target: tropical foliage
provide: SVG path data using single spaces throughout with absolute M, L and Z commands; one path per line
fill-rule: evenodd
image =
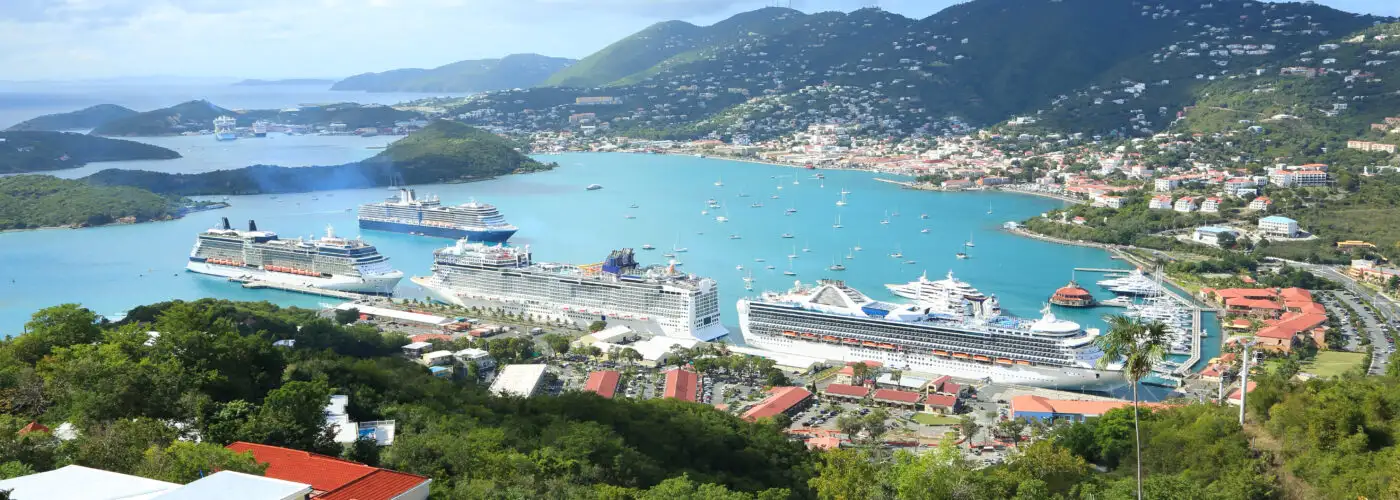
M 181 157 L 177 152 L 157 146 L 137 142 L 105 138 L 73 133 L 38 131 L 0 131 L 0 174 L 46 171 L 78 167 L 91 162 L 139 160 L 171 159 Z
M 166 198 L 138 188 L 94 186 L 81 181 L 67 180 L 41 175 L 20 175 L 0 178 L 0 230 L 66 226 L 89 226 L 107 224 L 127 216 L 141 222 L 172 216 L 172 202 Z

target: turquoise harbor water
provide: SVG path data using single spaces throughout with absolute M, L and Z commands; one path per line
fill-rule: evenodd
M 599 262 L 614 248 L 634 247 L 643 263 L 662 263 L 674 244 L 690 249 L 678 255 L 684 270 L 718 279 L 726 323 L 738 341 L 734 302 L 745 294 L 790 287 L 795 279 L 838 278 L 876 298 L 893 298 L 882 285 L 911 281 L 924 272 L 936 279 L 950 271 L 985 292 L 998 294 L 1004 309 L 1014 315 L 1037 316 L 1047 297 L 1070 279 L 1074 267 L 1121 268 L 1126 266 L 1099 250 L 1040 242 L 1003 232 L 1000 225 L 1062 206 L 1060 201 L 1007 193 L 945 193 L 905 190 L 863 172 L 823 171 L 824 181 L 811 178 L 817 171 L 681 156 L 614 154 L 566 154 L 539 158 L 560 163 L 558 170 L 475 183 L 417 186 L 420 195 L 438 194 L 446 203 L 463 203 L 472 198 L 493 203 L 521 230 L 511 243 L 530 246 L 538 261 Z M 196 234 L 227 216 L 236 226 L 255 218 L 260 229 L 276 231 L 285 238 L 322 233 L 331 224 L 340 235 L 362 235 L 409 275 L 427 275 L 433 249 L 448 245 L 450 240 L 358 230 L 353 208 L 392 195 L 385 188 L 271 196 L 230 197 L 231 208 L 196 214 L 176 221 L 72 230 L 0 233 L 0 334 L 17 335 L 33 310 L 64 302 L 78 302 L 103 314 L 118 315 L 133 306 L 169 299 L 212 297 L 311 306 L 334 299 L 272 291 L 250 291 L 224 281 L 182 271 Z M 1110 308 L 1056 309 L 1056 314 L 1096 328 Z M 421 291 L 405 278 L 397 293 L 421 298 Z M 1099 275 L 1082 275 L 1078 278 L 1102 298 L 1112 297 L 1091 284 Z M 965 261 L 955 257 L 969 238 L 975 243 Z M 742 277 L 753 272 L 755 292 L 744 291 Z M 842 189 L 850 190 L 847 207 L 836 207 Z M 796 278 L 784 276 L 791 255 Z M 839 272 L 826 269 L 838 261 L 848 268 Z M 725 208 L 706 209 L 711 197 Z M 584 190 L 591 182 L 605 186 L 599 191 Z M 842 229 L 832 228 L 839 215 Z M 640 250 L 647 243 L 658 249 Z

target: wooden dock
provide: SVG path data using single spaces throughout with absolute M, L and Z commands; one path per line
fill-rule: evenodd
M 274 289 L 298 293 L 339 298 L 352 301 L 366 298 L 367 295 L 351 292 L 333 290 L 304 286 L 291 285 L 265 281 L 255 280 L 247 280 L 236 278 L 230 278 L 230 281 L 241 283 L 243 288 L 252 289 Z

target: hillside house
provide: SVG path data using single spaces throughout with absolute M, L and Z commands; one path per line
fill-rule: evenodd
M 1197 211 L 1199 207 L 1196 202 L 1194 197 L 1187 196 L 1181 198 L 1176 201 L 1172 209 L 1177 212 L 1186 213 Z
M 1247 209 L 1255 211 L 1268 211 L 1273 203 L 1269 197 L 1265 196 L 1259 196 L 1254 199 L 1247 205 Z
M 1200 204 L 1200 212 L 1205 213 L 1218 213 L 1220 208 L 1221 200 L 1219 197 L 1208 197 Z
M 1172 209 L 1172 199 L 1170 195 L 1159 195 L 1152 198 L 1149 203 L 1149 209 L 1166 210 Z

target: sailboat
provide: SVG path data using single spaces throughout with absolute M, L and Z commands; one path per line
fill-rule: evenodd
M 835 223 L 831 226 L 835 229 L 841 229 L 843 226 L 840 221 L 840 216 L 839 213 L 836 217 Z
M 843 264 L 833 261 L 833 263 L 828 269 L 832 271 L 843 271 L 847 269 Z
M 862 246 L 858 245 L 860 244 L 858 242 L 853 248 L 854 251 L 859 252 L 863 250 Z
M 807 253 L 811 252 L 811 249 L 810 249 L 808 244 L 804 243 L 804 246 L 802 250 L 803 253 Z
M 842 196 L 852 193 L 844 188 L 841 189 L 840 193 Z
M 846 206 L 847 204 L 845 197 L 846 192 L 843 190 L 841 195 L 841 199 L 836 202 L 836 206 Z
M 885 218 L 880 221 L 880 224 L 884 225 L 888 225 L 890 222 L 889 216 L 889 212 L 887 210 L 885 213 Z
M 749 195 L 747 194 L 741 189 L 738 195 L 738 197 L 743 198 L 749 197 Z
M 719 187 L 723 187 L 722 177 L 720 177 L 714 184 L 714 186 Z
M 727 222 L 730 220 L 727 216 L 727 208 L 725 208 L 725 215 L 721 216 L 717 216 L 715 219 L 716 221 L 722 223 Z
M 972 234 L 969 234 L 969 239 L 965 242 L 964 246 L 969 247 L 975 247 L 975 245 L 972 238 Z
M 785 232 L 786 233 L 782 233 L 781 238 L 786 239 L 791 239 L 794 237 L 793 234 Z
M 895 258 L 903 258 L 903 256 L 902 252 L 899 248 L 898 245 L 896 249 L 892 254 L 891 252 L 890 257 Z
M 679 246 L 679 235 L 676 236 L 676 242 L 673 246 L 672 251 L 676 253 L 684 253 L 688 251 L 688 248 Z
M 847 255 L 846 258 L 847 259 L 853 260 L 854 259 L 854 255 L 853 250 L 849 250 Z
M 792 259 L 795 258 L 795 255 L 789 255 L 789 269 L 784 271 L 783 270 L 783 274 L 789 276 L 794 276 L 798 273 L 792 270 Z
M 992 214 L 993 212 L 992 207 L 989 203 L 989 207 L 986 213 L 988 214 Z
M 788 255 L 788 259 L 793 259 L 798 257 L 796 249 L 794 245 L 792 253 Z

